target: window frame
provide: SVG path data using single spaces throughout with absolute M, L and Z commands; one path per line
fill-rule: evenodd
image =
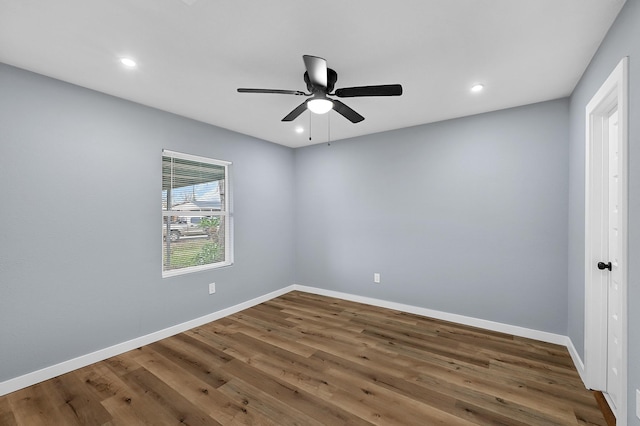
M 161 261 L 162 278 L 166 278 L 175 276 L 225 267 L 233 265 L 234 260 L 233 249 L 233 216 L 231 212 L 230 169 L 232 162 L 163 149 L 161 155 L 161 164 L 165 157 L 180 159 L 219 166 L 224 168 L 224 194 L 223 202 L 219 211 L 207 209 L 193 210 L 171 210 L 167 204 L 167 207 L 161 206 L 161 222 L 164 227 L 165 223 L 165 218 L 174 216 L 191 217 L 196 217 L 215 216 L 223 218 L 224 226 L 224 242 L 225 260 L 221 262 L 186 267 L 175 269 L 165 270 L 164 261 Z M 164 229 L 161 232 L 161 259 L 164 259 L 164 252 L 166 248 L 164 240 Z M 161 175 L 164 180 L 164 173 L 162 170 Z

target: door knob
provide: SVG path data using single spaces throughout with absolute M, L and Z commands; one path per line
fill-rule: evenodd
M 598 262 L 597 267 L 601 270 L 607 269 L 610 271 L 612 270 L 612 266 L 611 262 L 606 263 L 602 262 Z

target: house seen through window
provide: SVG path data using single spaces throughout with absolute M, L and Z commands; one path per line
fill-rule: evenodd
M 229 215 L 229 191 L 228 174 L 229 162 L 164 150 L 162 157 L 162 273 L 163 277 L 229 265 L 232 263 L 231 234 L 231 219 Z

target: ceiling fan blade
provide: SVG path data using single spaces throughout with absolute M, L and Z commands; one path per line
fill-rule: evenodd
M 339 97 L 355 97 L 378 96 L 397 96 L 402 95 L 403 90 L 401 84 L 392 84 L 390 85 L 362 86 L 358 87 L 341 88 L 335 91 L 335 95 Z
M 293 110 L 286 116 L 280 121 L 286 121 L 286 122 L 295 120 L 299 115 L 307 109 L 306 101 L 305 101 Z
M 310 81 L 314 86 L 327 87 L 327 67 L 326 60 L 322 58 L 314 56 L 307 55 L 303 55 L 304 62 Z
M 332 100 L 333 104 L 333 109 L 340 114 L 349 120 L 353 123 L 357 123 L 363 121 L 364 117 L 340 101 L 336 99 Z
M 236 90 L 240 93 L 252 93 L 275 94 L 284 94 L 291 95 L 306 96 L 310 96 L 304 92 L 291 90 L 269 89 L 265 89 L 243 88 L 239 88 Z

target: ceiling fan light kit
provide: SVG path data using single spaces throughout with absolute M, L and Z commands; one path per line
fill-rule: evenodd
M 293 110 L 281 120 L 286 122 L 294 120 L 307 109 L 316 114 L 325 114 L 332 109 L 353 123 L 363 122 L 364 117 L 339 100 L 327 98 L 328 96 L 345 97 L 399 96 L 402 94 L 402 86 L 398 84 L 367 86 L 341 88 L 332 93 L 337 79 L 337 74 L 333 69 L 327 68 L 326 59 L 309 55 L 302 55 L 306 70 L 303 77 L 309 93 L 291 90 L 239 88 L 236 90 L 241 93 L 255 93 L 282 94 L 311 97 Z
M 307 108 L 312 112 L 316 114 L 324 114 L 330 111 L 333 107 L 333 103 L 330 99 L 324 98 L 314 98 L 307 101 Z

